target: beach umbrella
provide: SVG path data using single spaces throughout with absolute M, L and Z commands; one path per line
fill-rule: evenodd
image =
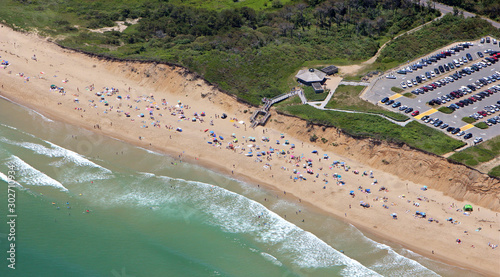
M 142 113 L 138 116 L 143 117 L 144 117 L 144 114 Z
M 292 149 L 296 147 L 295 146 L 294 144 L 291 144 L 291 147 Z
M 318 151 L 317 150 L 313 150 L 312 153 L 318 153 Z
M 206 132 L 210 129 L 205 129 L 204 132 Z
M 221 117 L 223 119 L 227 118 L 227 116 L 224 112 Z
M 224 140 L 225 139 L 221 136 L 219 136 L 220 140 Z
M 354 191 L 352 189 L 349 194 L 352 195 L 354 194 Z
M 472 205 L 468 204 L 466 204 L 463 209 L 465 211 L 473 211 L 473 209 Z

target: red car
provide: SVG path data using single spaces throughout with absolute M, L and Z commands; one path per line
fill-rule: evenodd
M 419 113 L 418 109 L 417 111 L 415 111 L 410 115 L 414 116 L 417 116 Z

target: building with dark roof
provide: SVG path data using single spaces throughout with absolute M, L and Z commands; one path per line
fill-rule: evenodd
M 331 75 L 337 73 L 338 73 L 338 68 L 336 67 L 337 66 L 332 65 L 328 66 L 320 70 L 323 72 L 327 75 Z

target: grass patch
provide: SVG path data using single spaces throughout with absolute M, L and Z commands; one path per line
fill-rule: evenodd
M 489 126 L 484 122 L 480 122 L 476 124 L 475 123 L 475 127 L 476 127 L 480 129 L 487 129 Z
M 441 113 L 449 114 L 453 113 L 453 110 L 447 107 L 441 107 L 437 109 L 439 110 L 437 111 L 443 112 Z
M 312 87 L 313 86 L 305 86 L 303 87 L 305 98 L 309 101 L 322 101 L 327 97 L 328 93 L 326 90 L 324 92 L 320 93 L 316 93 Z
M 408 117 L 402 114 L 386 110 L 382 107 L 363 100 L 358 96 L 365 87 L 363 86 L 359 86 L 339 85 L 328 104 L 327 103 L 326 108 L 358 111 L 385 115 L 395 120 L 400 121 L 404 121 L 408 119 Z
M 448 159 L 456 161 L 465 164 L 469 166 L 475 166 L 481 163 L 486 162 L 491 160 L 500 154 L 500 136 L 497 136 L 478 145 L 467 148 L 450 156 Z
M 274 105 L 274 107 L 282 107 L 290 105 L 295 105 L 300 104 L 302 103 L 300 97 L 297 95 L 294 96 L 289 98 Z
M 490 176 L 500 177 L 500 165 L 498 166 L 497 166 L 491 169 L 488 173 Z
M 391 90 L 392 91 L 396 93 L 402 93 L 400 92 L 405 91 L 401 88 L 397 87 L 392 87 Z
M 440 155 L 450 152 L 457 148 L 462 147 L 465 143 L 450 137 L 442 132 L 426 126 L 415 121 L 410 122 L 404 127 L 400 126 L 378 116 L 363 114 L 357 114 L 329 111 L 322 111 L 308 105 L 303 105 L 299 106 L 287 106 L 280 110 L 316 123 L 340 128 L 349 134 L 356 136 L 370 137 L 393 142 L 403 142 L 413 147 L 417 148 Z
M 467 123 L 471 124 L 477 121 L 476 119 L 469 117 L 463 117 L 462 120 L 463 121 Z
M 413 99 L 416 98 L 416 95 L 412 93 L 408 92 L 406 93 L 404 93 L 403 96 L 405 96 L 405 97 Z

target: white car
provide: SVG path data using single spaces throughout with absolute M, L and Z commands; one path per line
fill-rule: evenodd
M 402 88 L 405 89 L 407 88 L 407 86 L 405 82 L 402 82 L 401 85 Z
M 408 87 L 412 87 L 413 86 L 411 81 L 409 80 L 407 80 L 407 85 Z

